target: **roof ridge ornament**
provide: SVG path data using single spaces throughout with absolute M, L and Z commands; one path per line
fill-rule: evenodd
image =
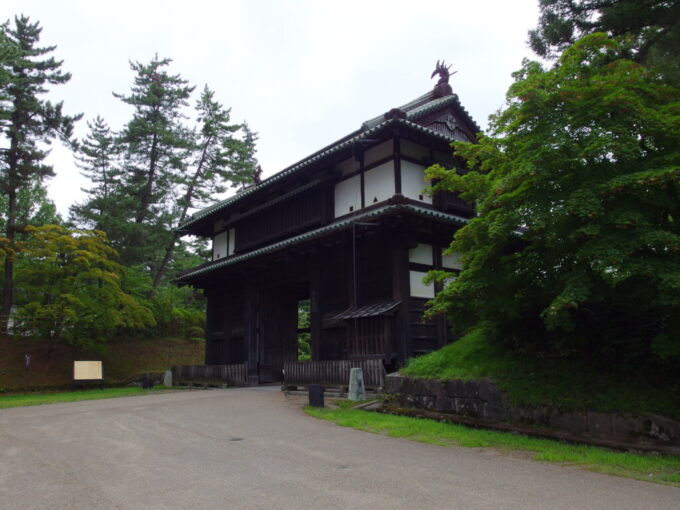
M 451 65 L 447 66 L 442 59 L 441 64 L 438 59 L 435 69 L 432 74 L 431 78 L 438 74 L 439 75 L 439 79 L 433 90 L 435 98 L 439 98 L 450 95 L 454 95 L 452 89 L 449 83 L 449 77 L 457 73 L 457 71 L 450 72 Z

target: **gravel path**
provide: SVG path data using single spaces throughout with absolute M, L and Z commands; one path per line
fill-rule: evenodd
M 295 402 L 287 399 L 274 387 L 195 391 L 0 410 L 0 510 L 57 509 L 278 509 L 431 509 L 680 509 L 680 489 L 582 471 L 574 468 L 528 461 L 520 455 L 503 455 L 487 449 L 447 448 L 374 435 L 342 427 L 306 416 Z

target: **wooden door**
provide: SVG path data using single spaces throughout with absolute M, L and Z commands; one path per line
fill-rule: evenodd
M 281 381 L 282 377 L 283 361 L 297 361 L 297 300 L 293 294 L 284 290 L 278 289 L 274 290 L 263 290 L 260 295 L 260 304 L 258 312 L 259 347 L 258 351 L 259 365 L 259 383 L 265 383 Z

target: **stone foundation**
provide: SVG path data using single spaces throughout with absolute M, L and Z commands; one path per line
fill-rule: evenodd
M 653 415 L 636 416 L 624 414 L 612 414 L 593 412 L 567 412 L 547 407 L 525 407 L 511 404 L 505 395 L 492 383 L 482 380 L 464 381 L 460 380 L 442 381 L 431 379 L 414 379 L 402 376 L 397 373 L 386 376 L 385 389 L 388 405 L 468 418 L 481 425 L 499 423 L 535 427 L 567 432 L 570 439 L 591 438 L 622 442 L 634 449 L 636 445 L 647 448 L 655 445 L 680 448 L 680 422 L 664 417 Z

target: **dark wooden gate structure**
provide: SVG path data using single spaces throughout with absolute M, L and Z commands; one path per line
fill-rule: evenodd
M 423 320 L 424 304 L 442 289 L 439 285 L 424 285 L 423 278 L 429 270 L 458 271 L 461 267 L 457 255 L 445 253 L 455 231 L 474 216 L 473 206 L 448 191 L 431 196 L 426 193 L 426 168 L 434 164 L 464 170 L 451 153 L 451 141 L 473 141 L 480 130 L 446 82 L 441 82 L 431 91 L 403 105 L 361 123 L 361 128 L 267 179 L 196 213 L 179 226 L 178 231 L 212 240 L 213 259 L 180 275 L 176 282 L 204 290 L 208 301 L 206 336 L 206 365 L 246 364 L 249 384 L 281 381 L 287 366 L 287 377 L 320 378 L 317 383 L 337 372 L 334 384 L 341 384 L 348 366 L 340 360 L 397 368 L 409 358 L 438 348 L 453 340 L 444 318 Z M 296 365 L 297 302 L 302 299 L 310 301 L 311 357 L 316 364 Z

